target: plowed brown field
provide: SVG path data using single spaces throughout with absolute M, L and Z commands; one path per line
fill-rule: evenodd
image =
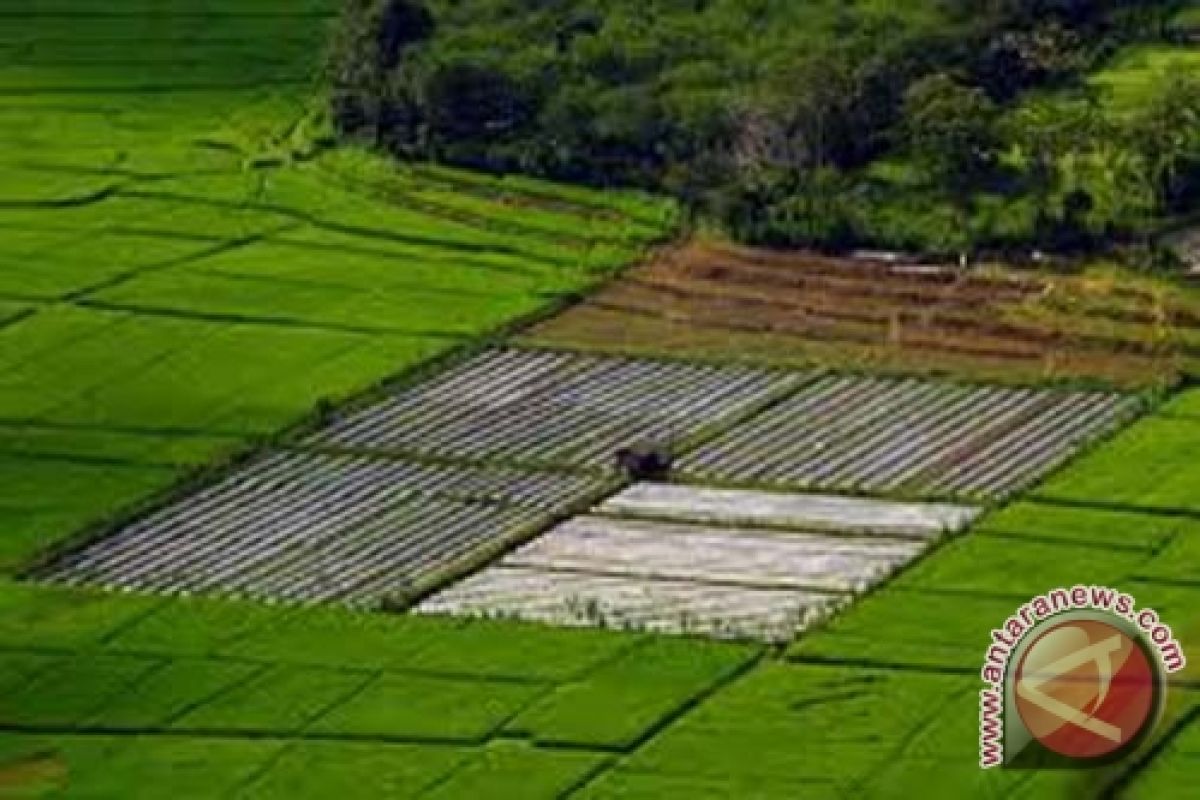
M 526 342 L 630 353 L 655 353 L 959 375 L 970 378 L 1017 380 L 1093 380 L 1121 386 L 1140 386 L 1171 382 L 1186 372 L 1200 370 L 1200 294 L 1180 286 L 1107 274 L 1059 275 L 984 266 L 966 270 L 769 251 L 709 242 L 696 242 L 666 251 L 577 306 L 533 329 Z

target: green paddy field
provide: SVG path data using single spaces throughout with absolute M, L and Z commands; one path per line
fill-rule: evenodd
M 22 583 L 20 571 L 53 549 L 171 493 L 342 402 L 548 314 L 676 234 L 679 210 L 660 198 L 394 163 L 331 143 L 322 118 L 319 64 L 336 0 L 0 1 L 0 576 L 0 797 L 488 798 L 1187 797 L 1200 777 L 1200 686 L 1191 672 L 1179 679 L 1154 742 L 1131 762 L 1087 772 L 981 772 L 977 766 L 978 676 L 990 630 L 1035 592 L 1080 582 L 1116 585 L 1160 612 L 1186 646 L 1200 647 L 1200 390 L 1179 391 L 1133 425 L 930 555 L 821 629 L 782 648 L 640 634 L 99 592 Z

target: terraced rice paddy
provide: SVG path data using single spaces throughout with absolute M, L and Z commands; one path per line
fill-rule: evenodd
M 1163 384 L 1200 369 L 1200 292 L 1101 269 L 1078 275 L 1054 275 L 986 266 L 966 270 L 758 250 L 700 241 L 670 250 L 611 284 L 565 314 L 541 323 L 524 340 L 539 345 L 621 353 L 666 354 L 757 363 L 846 367 L 1026 383 L 1057 379 L 1092 380 L 1127 387 Z
M 418 612 L 508 617 L 570 625 L 598 625 L 630 629 L 784 641 L 833 612 L 920 554 L 931 540 L 968 524 L 977 511 L 969 507 L 846 498 L 703 489 L 678 486 L 636 485 L 597 507 L 593 516 L 578 516 L 420 604 Z

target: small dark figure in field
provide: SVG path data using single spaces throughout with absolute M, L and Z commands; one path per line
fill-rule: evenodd
M 632 446 L 622 448 L 616 452 L 617 465 L 633 480 L 663 481 L 668 479 L 673 465 L 673 457 L 668 447 L 657 444 L 637 444 Z

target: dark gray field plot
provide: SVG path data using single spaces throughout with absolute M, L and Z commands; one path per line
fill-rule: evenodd
M 1137 398 L 1113 393 L 962 385 L 926 380 L 830 376 L 819 379 L 753 419 L 728 431 L 682 459 L 681 470 L 694 480 L 794 489 L 812 489 L 975 499 L 998 499 L 1031 485 L 1089 442 L 1117 428 L 1140 410 Z
M 615 449 L 649 437 L 678 440 L 753 407 L 774 394 L 801 385 L 810 375 L 734 366 L 718 366 L 552 352 L 504 349 L 490 351 L 427 383 L 363 411 L 312 437 L 310 445 L 370 451 L 397 451 L 445 457 L 591 468 L 612 468 Z
M 686 524 L 769 524 L 798 513 L 810 532 L 828 515 L 837 531 L 855 527 L 841 518 L 847 499 L 796 497 L 798 491 L 904 494 L 920 499 L 974 500 L 1001 497 L 1036 480 L 1092 439 L 1112 429 L 1138 410 L 1138 399 L 1111 393 L 964 385 L 926 380 L 842 376 L 825 373 L 499 348 L 483 353 L 347 415 L 288 449 L 261 456 L 215 483 L 138 519 L 40 569 L 34 578 L 133 589 L 371 605 L 389 599 L 420 597 L 552 527 L 552 523 L 597 504 L 621 485 L 614 455 L 619 448 L 649 439 L 669 440 L 678 452 L 675 482 L 699 486 L 640 486 L 611 499 L 603 512 L 655 516 L 661 511 Z M 810 570 L 804 587 L 756 586 L 753 591 L 790 593 L 788 618 L 809 613 L 825 582 Z M 877 528 L 896 513 L 860 500 L 853 503 L 859 527 Z M 494 576 L 523 584 L 551 579 L 529 574 L 528 564 L 510 564 Z M 656 587 L 685 607 L 693 595 L 672 573 Z M 591 589 L 625 593 L 628 576 L 603 574 Z M 772 488 L 776 493 L 742 499 L 734 488 Z M 558 576 L 555 591 L 570 591 L 570 577 Z M 706 542 L 699 534 L 670 541 Z M 903 518 L 891 535 L 906 537 Z
M 427 583 L 491 547 L 534 533 L 562 511 L 603 491 L 603 483 L 595 478 L 490 468 L 426 465 L 403 461 L 282 452 L 262 459 L 214 486 L 167 507 L 51 565 L 36 577 L 75 584 L 87 583 L 127 589 L 194 592 L 296 601 L 324 600 L 368 604 Z

